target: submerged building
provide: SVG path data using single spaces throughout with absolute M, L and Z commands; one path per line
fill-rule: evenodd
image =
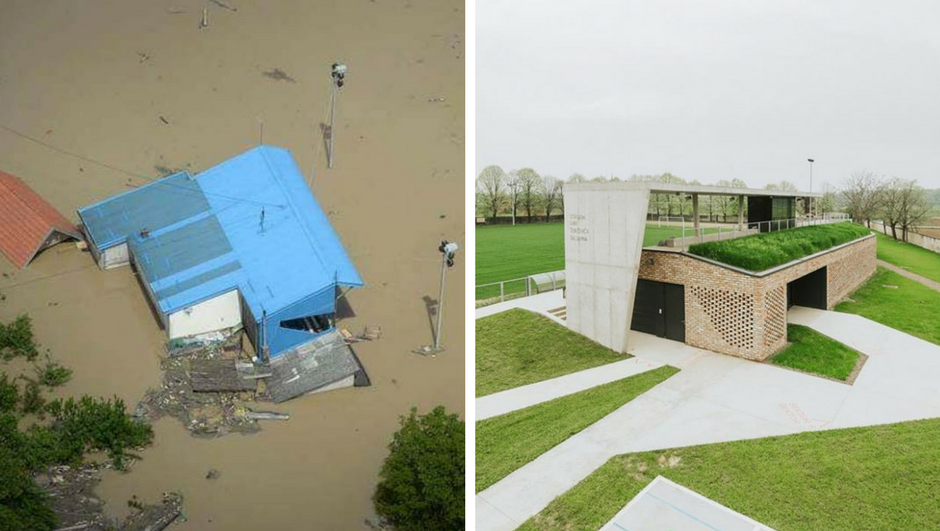
M 0 171 L 0 252 L 19 268 L 24 268 L 42 251 L 58 243 L 72 239 L 82 239 L 74 225 L 20 179 L 10 174 Z
M 272 359 L 333 331 L 339 290 L 364 284 L 323 210 L 318 205 L 288 149 L 260 145 L 196 175 L 181 172 L 78 210 L 90 251 L 103 270 L 128 264 L 134 268 L 160 321 L 171 339 L 242 327 L 258 352 L 266 352 Z

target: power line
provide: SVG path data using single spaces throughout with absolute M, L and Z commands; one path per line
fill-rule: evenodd
M 53 145 L 29 135 L 16 130 L 2 124 L 0 124 L 0 128 L 14 135 L 42 146 L 62 154 L 74 157 L 92 164 L 100 166 L 125 175 L 145 180 L 149 183 L 156 183 L 160 185 L 176 188 L 191 193 L 195 191 L 193 189 L 126 170 L 105 162 L 99 161 L 80 154 Z M 200 190 L 204 195 L 216 197 L 227 200 L 242 202 L 250 204 L 272 206 L 281 209 L 285 208 L 285 204 L 271 203 L 227 196 L 223 194 L 213 193 Z

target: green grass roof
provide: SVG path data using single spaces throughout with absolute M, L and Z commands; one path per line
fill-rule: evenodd
M 811 226 L 758 234 L 730 240 L 695 244 L 689 247 L 690 253 L 730 265 L 757 272 L 766 270 L 862 237 L 870 233 L 869 229 L 861 225 L 846 222 L 824 225 Z

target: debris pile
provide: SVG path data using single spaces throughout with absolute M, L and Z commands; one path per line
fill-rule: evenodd
M 144 504 L 135 500 L 128 503 L 136 510 L 121 522 L 104 515 L 104 502 L 94 494 L 94 489 L 101 480 L 102 469 L 112 468 L 110 463 L 101 464 L 89 463 L 77 467 L 65 466 L 56 466 L 50 467 L 36 478 L 37 483 L 48 494 L 50 506 L 57 515 L 59 528 L 77 531 L 161 531 L 181 517 L 183 500 L 181 495 L 174 493 L 165 493 L 161 502 L 154 504 Z
M 232 433 L 254 433 L 260 430 L 256 420 L 249 415 L 251 411 L 245 404 L 259 399 L 254 379 L 242 390 L 207 391 L 212 368 L 230 365 L 233 373 L 241 353 L 241 333 L 235 333 L 223 339 L 204 340 L 183 342 L 171 341 L 167 346 L 168 357 L 160 363 L 165 375 L 161 388 L 149 390 L 135 409 L 134 416 L 152 422 L 166 415 L 176 418 L 195 436 L 217 437 Z M 197 379 L 200 390 L 194 390 L 194 373 Z

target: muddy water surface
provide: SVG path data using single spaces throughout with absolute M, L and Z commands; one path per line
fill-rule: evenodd
M 464 398 L 463 261 L 450 273 L 444 336 L 448 351 L 435 359 L 415 356 L 409 350 L 431 339 L 424 298 L 437 296 L 437 241 L 443 237 L 463 241 L 463 5 L 456 1 L 225 1 L 233 10 L 198 1 L 127 1 L 45 2 L 0 0 L 0 124 L 57 148 L 105 163 L 113 169 L 66 154 L 0 129 L 0 168 L 19 176 L 73 220 L 78 207 L 130 189 L 163 172 L 181 168 L 197 172 L 260 142 L 290 148 L 368 285 L 348 296 L 355 314 L 342 325 L 356 331 L 367 325 L 383 326 L 384 338 L 356 349 L 375 385 L 303 398 L 284 405 L 292 420 L 266 424 L 261 434 L 208 440 L 192 438 L 174 419 L 155 424 L 156 440 L 129 474 L 109 474 L 99 488 L 111 512 L 121 515 L 131 495 L 150 500 L 169 489 L 184 493 L 187 522 L 178 529 L 365 529 L 364 520 L 372 515 L 371 494 L 398 416 L 413 406 L 425 411 L 438 403 L 462 414 Z M 41 254 L 29 268 L 20 272 L 0 258 L 0 320 L 26 311 L 33 317 L 39 342 L 76 374 L 58 394 L 117 395 L 133 407 L 149 386 L 159 385 L 162 334 L 130 270 L 98 271 L 88 255 L 64 244 Z M 336 168 L 327 171 L 321 129 L 328 116 L 329 65 L 338 59 L 349 63 L 350 71 L 336 110 Z M 205 6 L 209 7 L 209 27 L 198 29 Z M 204 477 L 211 467 L 222 472 L 217 480 Z

